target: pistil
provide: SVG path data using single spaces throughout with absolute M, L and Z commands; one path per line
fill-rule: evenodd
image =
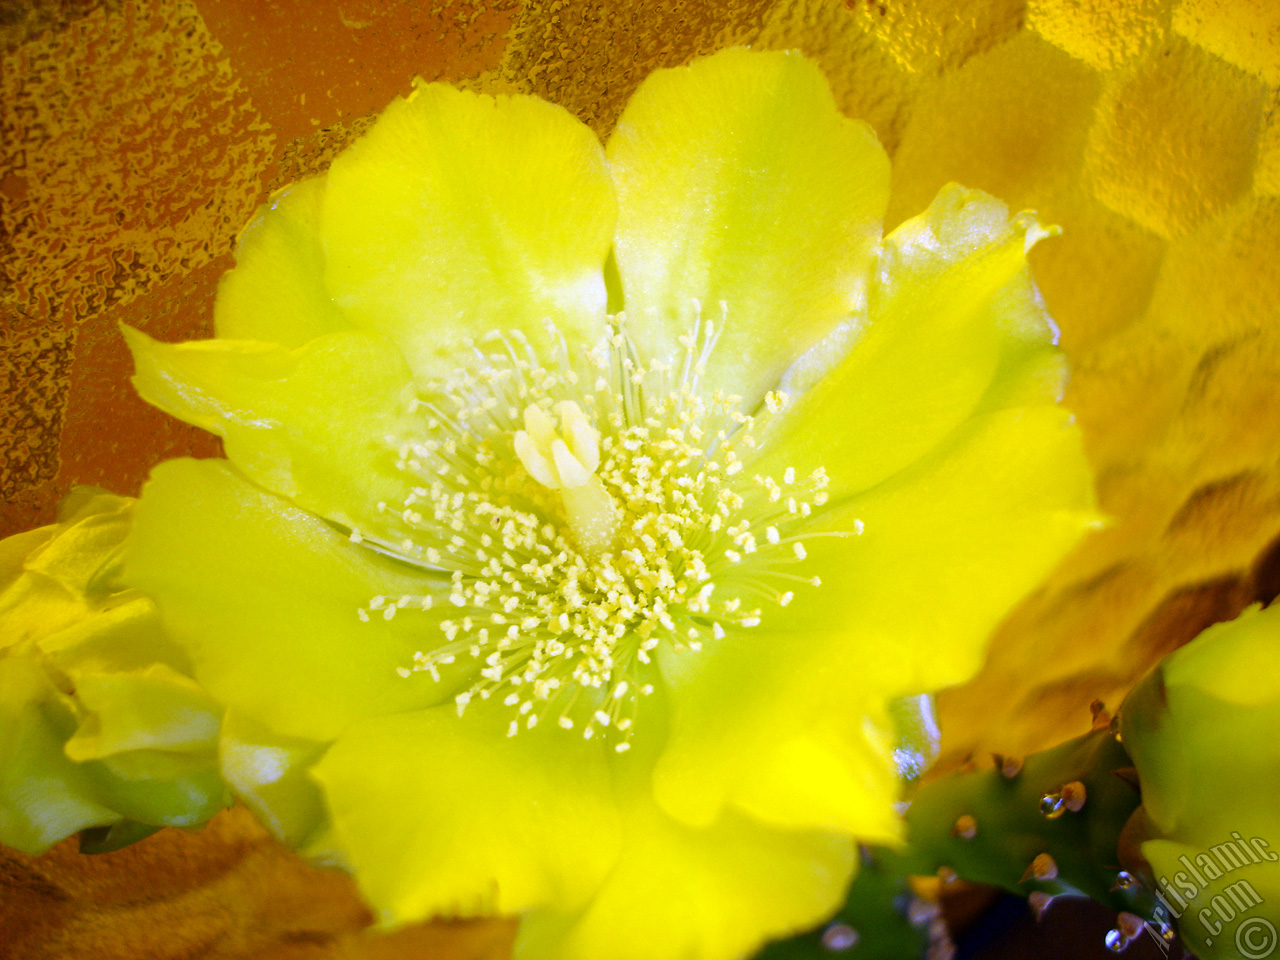
M 515 450 L 522 464 L 532 477 L 546 487 L 559 492 L 571 535 L 585 556 L 595 558 L 609 551 L 614 543 L 622 516 L 622 509 L 595 474 L 600 462 L 600 437 L 576 402 L 566 401 L 554 405 L 559 424 L 540 406 L 532 403 L 523 410 L 525 429 L 516 432 L 514 438 Z
M 423 436 L 399 444 L 397 463 L 413 487 L 401 505 L 380 505 L 392 529 L 352 533 L 354 539 L 432 571 L 433 591 L 420 596 L 376 597 L 357 615 L 388 620 L 402 610 L 447 611 L 434 625 L 430 645 L 399 671 L 454 683 L 470 674 L 471 684 L 454 696 L 459 714 L 474 700 L 495 696 L 513 710 L 508 735 L 547 719 L 587 739 L 606 735 L 619 753 L 628 750 L 641 699 L 655 691 L 657 649 L 695 656 L 706 643 L 731 642 L 730 634 L 759 626 L 771 607 L 803 602 L 800 585 L 819 586 L 820 578 L 791 572 L 791 565 L 806 562 L 800 528 L 827 501 L 827 476 L 820 468 L 804 478 L 789 468 L 776 477 L 749 473 L 759 430 L 787 404 L 785 395 L 769 394 L 761 410 L 746 412 L 739 397 L 700 388 L 703 364 L 714 338 L 710 324 L 700 323 L 680 340 L 688 362 L 637 361 L 620 327 L 586 355 L 588 382 L 563 353 L 547 364 L 530 348 L 494 333 L 499 349 L 482 353 L 483 363 L 433 385 L 412 410 L 423 413 Z M 811 536 L 857 535 L 852 531 Z

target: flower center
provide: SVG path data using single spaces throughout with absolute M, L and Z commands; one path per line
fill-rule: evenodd
M 530 404 L 523 410 L 525 429 L 515 433 L 514 449 L 524 467 L 534 479 L 550 489 L 559 490 L 570 529 L 581 551 L 588 557 L 597 558 L 613 544 L 622 514 L 617 503 L 594 473 L 600 463 L 599 434 L 591 425 L 576 402 L 563 400 L 554 406 L 560 420 L 560 431 L 540 405 Z
M 352 538 L 420 567 L 431 589 L 418 596 L 376 597 L 360 613 L 362 619 L 448 604 L 457 610 L 438 624 L 442 637 L 398 672 L 451 678 L 465 687 L 455 698 L 460 713 L 476 698 L 499 696 L 513 709 L 510 736 L 546 718 L 589 739 L 607 730 L 626 751 L 641 697 L 652 693 L 657 679 L 653 653 L 660 646 L 687 654 L 761 623 L 769 606 L 788 606 L 796 583 L 818 585 L 819 580 L 793 571 L 807 556 L 797 528 L 827 497 L 824 470 L 801 479 L 789 468 L 778 478 L 746 473 L 762 422 L 782 410 L 787 398 L 772 393 L 754 416 L 743 411 L 740 397 L 700 390 L 705 362 L 714 342 L 713 326 L 702 322 L 682 341 L 683 363 L 639 362 L 627 342 L 622 318 L 616 318 L 613 333 L 584 362 L 564 350 L 548 365 L 521 338 L 494 334 L 476 347 L 481 362 L 424 392 L 415 409 L 423 416 L 424 436 L 398 445 L 398 469 L 411 479 L 412 491 L 399 508 L 380 504 L 389 523 L 381 536 L 353 532 Z

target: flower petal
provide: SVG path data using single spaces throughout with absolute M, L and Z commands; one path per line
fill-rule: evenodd
M 0 541 L 0 650 L 34 641 L 44 645 L 57 631 L 83 628 L 90 613 L 90 592 L 97 599 L 105 599 L 107 590 L 101 580 L 112 568 L 127 530 L 132 501 L 100 493 L 92 488 L 78 488 L 63 502 L 61 523 L 21 533 Z M 91 633 L 100 625 L 94 621 Z
M 205 822 L 226 804 L 225 790 L 210 757 L 197 757 L 143 749 L 81 763 L 75 749 L 64 751 L 64 744 L 75 729 L 77 701 L 59 692 L 41 665 L 32 658 L 13 656 L 0 659 L 0 841 L 35 854 L 83 828 L 113 824 L 124 818 L 150 824 L 191 827 Z
M 189 650 L 199 680 L 216 699 L 283 734 L 316 740 L 331 739 L 359 717 L 432 705 L 454 692 L 423 677 L 400 678 L 395 669 L 412 664 L 413 652 L 431 646 L 438 630 L 432 612 L 407 612 L 397 619 L 361 621 L 356 613 L 376 595 L 418 595 L 431 588 L 425 577 L 405 566 L 355 546 L 322 521 L 250 485 L 222 461 L 175 460 L 157 466 L 139 501 L 134 530 L 126 550 L 126 580 L 155 598 L 166 630 Z
M 644 81 L 627 106 L 606 149 L 618 189 L 619 215 L 616 249 L 630 333 L 647 357 L 664 358 L 678 352 L 677 338 L 692 331 L 695 298 L 706 316 L 723 328 L 704 383 L 754 400 L 773 387 L 790 360 L 819 340 L 862 300 L 889 191 L 889 163 L 869 126 L 841 116 L 819 68 L 796 53 L 764 53 L 732 48 L 680 69 L 657 71 Z M 720 324 L 720 301 L 727 304 L 726 323 Z
M 474 703 L 461 718 L 452 706 L 368 720 L 349 729 L 312 772 L 323 789 L 336 831 L 366 896 L 387 922 L 406 922 L 437 914 L 466 916 L 520 911 L 536 906 L 565 911 L 581 907 L 613 866 L 619 843 L 619 826 L 601 743 L 587 743 L 554 727 L 540 727 L 507 737 L 510 710 L 493 701 Z
M 78 762 L 106 758 L 131 751 L 152 750 L 186 754 L 212 753 L 216 746 L 221 712 L 220 708 L 195 682 L 158 662 L 142 671 L 120 672 L 75 671 L 72 675 L 77 698 L 86 713 L 77 731 L 66 743 L 65 752 L 69 758 Z
M 286 187 L 263 205 L 240 233 L 235 250 L 236 266 L 220 280 L 214 312 L 215 330 L 220 339 L 272 342 L 287 347 L 298 347 L 323 334 L 345 330 L 354 326 L 329 296 L 325 281 L 325 259 L 320 237 L 320 213 L 327 183 L 322 175 Z
M 1055 332 L 1030 277 L 1024 252 L 1047 232 L 1027 214 L 1010 219 L 1006 206 L 982 193 L 953 185 L 943 188 L 927 211 L 901 225 L 885 240 L 869 299 L 867 318 L 846 355 L 812 387 L 795 398 L 767 444 L 768 456 L 757 467 L 791 466 L 803 473 L 822 466 L 831 474 L 831 497 L 866 489 L 921 458 L 977 412 L 984 396 L 999 392 L 1029 364 L 1043 366 L 1045 351 L 1052 351 Z M 1065 379 L 1060 365 L 1056 375 L 1043 376 L 1038 402 L 1055 402 Z
M 852 532 L 860 520 L 866 529 L 859 537 L 810 536 L 801 575 L 820 575 L 822 586 L 797 585 L 791 605 L 766 611 L 759 631 L 737 631 L 695 654 L 669 655 L 660 660 L 672 705 L 671 737 L 655 776 L 656 797 L 671 814 L 691 823 L 707 822 L 728 801 L 774 823 L 810 825 L 833 815 L 833 798 L 846 795 L 846 827 L 856 832 L 883 830 L 872 803 L 859 810 L 852 786 L 862 779 L 868 797 L 887 796 L 891 740 L 876 717 L 890 698 L 937 689 L 964 680 L 980 666 L 987 636 L 1015 601 L 1036 585 L 1097 518 L 1078 432 L 1063 409 L 1046 405 L 1002 410 L 975 419 L 927 460 L 825 516 L 812 533 Z M 843 779 L 830 775 L 831 792 L 807 805 L 787 777 L 788 763 L 760 746 L 799 737 L 805 732 L 848 770 Z M 876 722 L 861 730 L 832 727 L 833 718 L 866 715 Z M 813 751 L 813 744 L 786 748 Z
M 111 824 L 119 820 L 121 815 L 98 802 L 98 786 L 91 770 L 69 760 L 62 752 L 63 741 L 76 725 L 69 709 L 61 703 L 43 669 L 36 662 L 20 657 L 0 657 L 0 842 L 36 855 L 68 835 L 86 827 Z
M 313 511 L 357 529 L 381 528 L 387 521 L 377 511 L 378 502 L 403 503 L 409 484 L 396 466 L 396 442 L 418 428 L 409 412 L 414 399 L 411 374 L 395 345 L 384 338 L 352 332 L 324 335 L 295 350 L 259 342 L 210 340 L 178 344 L 162 344 L 127 326 L 123 329 L 136 362 L 135 385 L 142 398 L 179 418 L 222 436 L 230 459 L 253 481 Z
M 854 656 L 843 648 L 856 641 L 840 630 L 772 632 L 763 629 L 729 634 L 720 645 L 707 643 L 699 653 L 661 651 L 659 660 L 672 702 L 671 737 L 654 770 L 653 796 L 667 813 L 689 826 L 706 827 L 722 815 L 727 802 L 765 822 L 786 828 L 839 830 L 865 839 L 891 843 L 900 835 L 893 806 L 900 794 L 884 700 L 877 701 L 883 676 L 868 659 L 855 677 L 826 677 L 826 672 L 845 669 Z
M 893 696 L 931 691 L 965 680 L 980 666 L 988 635 L 1014 604 L 1041 581 L 1086 531 L 1099 525 L 1089 467 L 1082 451 L 1080 432 L 1069 412 L 1054 405 L 1005 408 L 976 417 L 925 461 L 834 511 L 820 522 L 820 531 L 849 531 L 861 520 L 863 532 L 855 540 L 821 537 L 806 541 L 812 567 L 831 587 L 807 588 L 786 611 L 795 627 L 805 622 L 855 624 L 858 632 L 881 650 L 875 660 L 888 668 Z
M 52 524 L 15 534 L 0 540 L 0 594 L 9 589 L 25 572 L 28 558 L 36 555 L 51 542 L 58 532 L 57 525 Z M 12 641 L 6 634 L 5 640 L 0 640 L 0 645 Z
M 57 580 L 20 566 L 5 572 L 10 573 L 9 582 L 0 593 L 0 652 L 12 648 L 23 648 L 44 635 L 75 623 L 86 614 L 87 608 L 82 596 L 69 590 Z M 30 546 L 37 555 L 46 538 L 32 536 L 56 528 L 46 527 L 0 541 L 6 546 L 22 549 Z
M 32 554 L 25 563 L 26 570 L 44 577 L 60 585 L 71 596 L 79 599 L 95 591 L 95 581 L 117 552 L 128 526 L 131 501 L 109 495 L 96 497 L 85 506 L 89 509 L 72 517 L 47 547 Z
M 892 759 L 889 725 L 874 705 L 862 707 L 860 721 L 854 730 L 828 731 L 821 725 L 778 742 L 766 741 L 757 763 L 757 775 L 738 783 L 732 797 L 735 807 L 764 822 L 783 827 L 835 830 L 868 843 L 893 844 L 901 839 L 901 825 L 893 807 L 902 789 Z
M 325 745 L 309 740 L 280 736 L 263 725 L 232 711 L 223 718 L 219 750 L 222 774 L 237 796 L 277 838 L 296 849 L 317 835 L 327 825 L 320 788 L 306 776 L 310 768 L 323 752 Z
M 233 801 L 219 775 L 212 755 L 199 757 L 154 751 L 139 751 L 121 754 L 83 764 L 84 769 L 92 773 L 96 786 L 95 797 L 125 819 L 154 825 L 194 827 L 202 825 Z
M 514 950 L 515 960 L 595 960 L 606 955 L 611 960 L 730 960 L 748 955 L 766 939 L 782 936 L 817 923 L 834 911 L 842 900 L 854 867 L 854 844 L 845 836 L 830 833 L 776 831 L 731 813 L 707 829 L 688 829 L 669 819 L 651 802 L 638 793 L 624 812 L 626 825 L 625 844 L 616 866 L 588 908 L 579 915 L 568 917 L 538 910 L 523 921 Z
M 615 203 L 601 148 L 593 133 L 562 108 L 528 96 L 492 97 L 456 90 L 444 84 L 427 84 L 389 106 L 367 135 L 335 160 L 329 172 L 322 222 L 329 288 L 336 302 L 361 326 L 395 338 L 419 375 L 445 368 L 464 340 L 495 330 L 520 330 L 541 347 L 553 344 L 544 326 L 551 320 L 570 341 L 593 340 L 601 333 L 606 301 L 603 268 L 613 232 Z
M 135 591 L 118 593 L 104 606 L 74 623 L 39 639 L 37 645 L 49 664 L 70 675 L 81 673 L 109 673 L 144 670 L 155 664 L 162 664 L 182 674 L 190 676 L 190 665 L 184 652 L 161 630 L 158 613 L 153 602 Z

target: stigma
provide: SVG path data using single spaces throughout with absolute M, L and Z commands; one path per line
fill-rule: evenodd
M 382 529 L 353 531 L 352 539 L 422 570 L 425 588 L 420 596 L 376 597 L 357 612 L 364 621 L 423 612 L 423 648 L 398 672 L 407 678 L 419 673 L 454 686 L 460 715 L 471 703 L 496 697 L 510 709 L 509 736 L 544 722 L 586 738 L 609 738 L 620 753 L 628 750 L 641 705 L 660 683 L 656 657 L 697 654 L 708 643 L 727 643 L 805 597 L 821 580 L 807 571 L 803 529 L 827 501 L 825 470 L 764 476 L 749 469 L 769 421 L 786 409 L 788 397 L 774 392 L 748 410 L 740 397 L 703 387 L 702 379 L 715 339 L 715 326 L 700 319 L 680 341 L 681 357 L 646 361 L 636 355 L 625 333 L 625 317 L 615 317 L 607 337 L 584 358 L 563 348 L 546 358 L 517 334 L 495 334 L 473 344 L 472 362 L 422 391 L 411 412 L 420 429 L 394 441 L 395 461 L 410 491 L 402 504 L 381 504 Z
M 526 406 L 523 412 L 524 429 L 514 434 L 514 449 L 521 463 L 533 478 L 547 488 L 559 491 L 573 537 L 582 552 L 589 557 L 597 557 L 607 551 L 614 541 L 622 515 L 621 509 L 595 474 L 600 461 L 599 432 L 593 428 L 577 403 L 573 401 L 561 401 L 554 406 L 559 425 L 537 403 Z

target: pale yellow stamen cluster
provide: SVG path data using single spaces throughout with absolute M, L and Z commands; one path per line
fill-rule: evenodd
M 413 490 L 399 509 L 383 505 L 392 534 L 352 536 L 421 568 L 431 588 L 416 596 L 375 598 L 359 615 L 391 618 L 400 610 L 450 611 L 438 624 L 442 642 L 416 654 L 411 669 L 464 684 L 456 699 L 459 713 L 474 699 L 498 696 L 513 709 L 509 734 L 547 720 L 587 738 L 612 730 L 618 751 L 626 751 L 641 699 L 654 691 L 657 647 L 687 652 L 763 622 L 769 604 L 786 607 L 796 595 L 787 585 L 819 583 L 785 569 L 804 560 L 805 548 L 792 529 L 826 501 L 827 478 L 821 469 L 801 479 L 790 468 L 778 479 L 747 471 L 756 444 L 757 418 L 742 411 L 740 398 L 715 392 L 705 398 L 698 389 L 714 332 L 706 323 L 682 341 L 684 364 L 636 361 L 620 326 L 580 373 L 566 353 L 547 366 L 526 346 L 498 336 L 503 353 L 479 352 L 479 365 L 441 385 L 419 404 L 424 438 L 399 444 L 399 468 L 413 478 Z M 785 408 L 786 397 L 770 393 L 759 415 L 769 417 Z

